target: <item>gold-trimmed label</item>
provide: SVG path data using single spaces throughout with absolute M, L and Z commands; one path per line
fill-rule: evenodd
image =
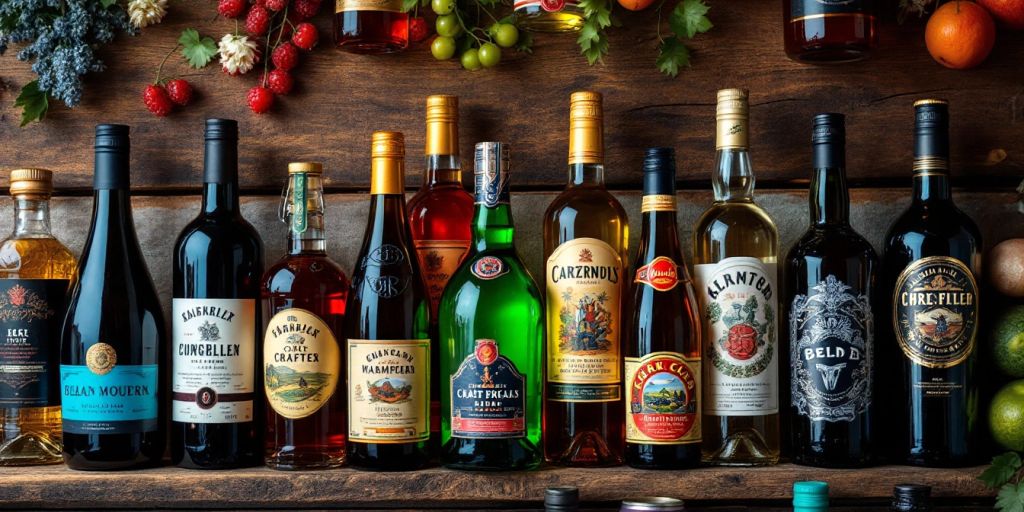
M 402 4 L 401 0 L 336 0 L 335 5 L 335 12 L 338 13 L 349 11 L 376 11 L 393 12 L 398 13 L 402 12 Z
M 390 444 L 426 441 L 429 437 L 430 402 L 429 389 L 430 355 L 430 340 L 373 340 L 351 339 L 347 341 L 348 364 L 349 411 L 349 439 L 353 441 Z
M 86 355 L 86 365 L 93 374 L 100 375 L 105 375 L 111 371 L 117 365 L 117 354 L 115 349 L 111 345 L 101 342 L 97 342 L 88 349 Z
M 657 211 L 677 211 L 677 201 L 674 195 L 665 194 L 663 195 L 643 195 L 641 208 L 642 212 Z
M 702 439 L 701 430 L 700 389 L 701 358 L 686 358 L 675 352 L 654 352 L 641 358 L 625 357 L 626 389 L 626 441 L 633 443 L 666 445 L 700 443 Z
M 340 370 L 340 351 L 338 343 L 329 326 L 314 313 L 300 308 L 283 309 L 273 316 L 268 324 L 264 338 L 263 354 L 264 360 L 264 385 L 268 403 L 278 415 L 291 419 L 305 418 L 315 413 L 327 403 L 336 391 Z

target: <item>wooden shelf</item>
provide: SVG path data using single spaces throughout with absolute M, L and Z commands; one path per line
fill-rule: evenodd
M 282 472 L 259 468 L 224 471 L 196 471 L 170 467 L 130 472 L 78 472 L 60 466 L 0 469 L 0 506 L 11 508 L 202 508 L 319 507 L 352 508 L 409 506 L 417 508 L 507 504 L 541 501 L 546 486 L 577 485 L 585 502 L 613 502 L 632 497 L 661 495 L 691 500 L 788 500 L 793 481 L 815 479 L 829 481 L 832 498 L 883 498 L 891 495 L 893 486 L 904 481 L 931 485 L 934 498 L 985 497 L 992 495 L 976 478 L 983 468 L 932 469 L 891 466 L 854 470 L 828 470 L 785 464 L 766 468 L 707 468 L 685 471 L 642 471 L 625 467 L 594 469 L 547 468 L 532 472 L 502 473 L 468 473 L 436 468 L 414 472 L 386 474 L 345 469 L 313 472 Z

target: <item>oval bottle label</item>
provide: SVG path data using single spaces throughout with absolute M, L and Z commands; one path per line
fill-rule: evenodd
M 681 444 L 698 443 L 702 440 L 700 423 L 701 413 L 699 404 L 700 388 L 700 358 L 684 358 L 680 354 L 671 352 L 655 352 L 640 358 L 625 358 L 627 384 L 626 423 L 626 438 L 628 442 L 643 444 Z
M 268 403 L 277 414 L 290 419 L 299 419 L 312 415 L 325 405 L 335 392 L 340 374 L 340 349 L 333 333 L 323 320 L 311 312 L 297 308 L 283 309 L 273 316 L 268 324 L 264 338 L 264 385 Z
M 658 291 L 669 291 L 675 288 L 679 282 L 679 265 L 670 258 L 663 256 L 658 256 L 649 263 L 637 269 L 634 282 L 647 285 Z

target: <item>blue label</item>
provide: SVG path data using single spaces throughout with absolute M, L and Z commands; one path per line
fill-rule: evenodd
M 799 19 L 814 16 L 821 16 L 839 14 L 874 15 L 873 0 L 793 0 L 791 4 L 791 20 L 795 21 Z
M 98 375 L 83 365 L 61 365 L 61 389 L 63 424 L 65 432 L 80 434 L 112 434 L 146 432 L 156 430 L 158 421 L 158 365 L 115 366 L 103 375 Z
M 451 428 L 453 437 L 484 439 L 522 438 L 526 435 L 525 405 L 526 393 L 525 380 L 512 361 L 498 354 L 498 346 L 496 340 L 485 339 L 478 340 L 474 353 L 466 357 L 454 375 L 450 376 L 451 388 Z

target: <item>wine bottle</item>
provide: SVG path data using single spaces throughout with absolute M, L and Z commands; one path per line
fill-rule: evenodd
M 846 0 L 842 1 L 820 0 L 783 0 L 784 21 L 783 29 L 786 54 L 794 60 L 810 63 L 831 63 L 856 61 L 868 57 L 878 44 L 879 5 L 886 2 L 877 0 Z
M 410 41 L 410 13 L 404 12 L 402 0 L 335 0 L 334 5 L 334 33 L 336 46 L 345 51 L 362 54 L 383 54 L 403 51 L 408 48 Z
M 433 349 L 429 333 L 429 298 L 422 280 L 408 228 L 404 191 L 404 138 L 401 133 L 378 131 L 372 135 L 371 193 L 369 220 L 353 276 L 350 296 L 349 317 L 346 323 L 348 384 L 349 462 L 356 467 L 379 470 L 411 470 L 423 467 L 429 461 L 430 354 Z
M 269 268 L 262 278 L 261 296 L 264 333 L 262 350 L 264 391 L 267 401 L 264 461 L 271 469 L 296 470 L 337 468 L 344 464 L 346 457 L 344 367 L 345 355 L 341 349 L 340 339 L 347 309 L 349 281 L 343 270 L 326 253 L 322 164 L 314 162 L 293 162 L 288 165 L 289 183 L 282 197 L 281 216 L 288 226 L 288 249 L 286 254 Z
M 678 469 L 699 466 L 701 459 L 701 328 L 695 293 L 683 258 L 676 219 L 675 158 L 673 148 L 651 148 L 646 151 L 643 166 L 642 233 L 634 271 L 631 317 L 624 350 L 625 366 L 626 462 L 633 467 L 648 469 Z
M 171 381 L 172 385 L 171 444 L 172 461 L 181 467 L 213 469 L 252 466 L 262 462 L 263 400 L 256 397 L 261 373 L 257 330 L 263 327 L 258 312 L 263 262 L 263 245 L 258 233 L 242 216 L 239 206 L 238 168 L 238 125 L 234 120 L 208 119 L 205 131 L 204 187 L 200 214 L 182 230 L 175 247 L 173 273 Z
M 783 367 L 790 390 L 788 413 L 791 455 L 795 463 L 826 467 L 859 467 L 872 462 L 875 376 L 875 322 L 873 314 L 878 258 L 870 244 L 851 227 L 849 220 L 849 195 L 846 185 L 844 116 L 840 114 L 819 114 L 813 121 L 813 171 L 809 197 L 810 209 L 810 227 L 789 252 L 785 265 L 788 330 L 788 349 L 780 352 L 788 355 L 788 364 Z
M 441 379 L 442 413 L 442 461 L 447 467 L 472 470 L 514 470 L 533 469 L 542 462 L 541 437 L 541 377 L 543 364 L 544 311 L 539 289 L 514 247 L 514 230 L 510 203 L 508 146 L 494 141 L 476 144 L 475 167 L 475 211 L 473 225 L 473 253 L 453 276 L 443 296 L 440 312 Z
M 159 464 L 164 453 L 166 442 L 165 422 L 166 410 L 165 396 L 160 387 L 165 369 L 165 322 L 152 279 L 139 247 L 132 214 L 129 187 L 129 130 L 128 126 L 103 124 L 96 127 L 95 150 L 94 203 L 90 230 L 79 262 L 80 274 L 74 286 L 62 332 L 61 367 L 61 391 L 63 419 L 63 453 L 66 464 L 72 469 L 93 470 L 136 468 Z

